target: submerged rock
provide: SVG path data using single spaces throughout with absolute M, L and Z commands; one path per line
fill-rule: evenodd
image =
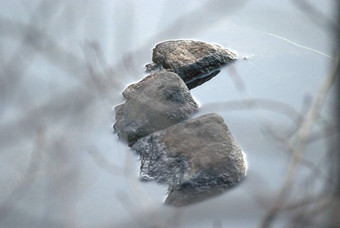
M 148 76 L 139 82 L 128 86 L 122 94 L 127 99 L 125 103 L 115 107 L 116 121 L 113 128 L 120 138 L 128 142 L 130 146 L 133 145 L 138 138 L 146 136 L 156 131 L 164 129 L 186 119 L 199 108 L 191 95 L 187 87 L 180 77 L 175 73 L 164 71 L 160 71 Z
M 219 69 L 223 66 L 234 61 L 237 57 L 236 54 L 218 45 L 205 43 L 205 42 L 189 40 L 175 40 L 171 41 L 167 41 L 157 44 L 153 51 L 152 64 L 146 64 L 147 71 L 151 71 L 158 68 L 163 68 L 176 73 L 182 78 L 187 85 L 189 89 L 193 88 L 209 80 L 220 72 Z
M 208 114 L 194 119 L 184 121 L 164 130 L 156 132 L 137 141 L 132 148 L 140 155 L 141 161 L 141 177 L 145 180 L 154 180 L 160 183 L 165 183 L 169 185 L 169 193 L 164 203 L 176 206 L 182 206 L 196 202 L 220 193 L 238 183 L 246 173 L 246 164 L 244 156 L 240 148 L 229 130 L 222 117 L 216 114 Z

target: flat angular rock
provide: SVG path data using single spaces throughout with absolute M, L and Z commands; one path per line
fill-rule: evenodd
M 206 43 L 205 42 L 189 40 L 174 40 L 170 41 L 167 41 L 157 44 L 153 51 L 153 56 L 152 58 L 153 64 L 146 64 L 147 71 L 151 71 L 158 68 L 163 68 L 176 73 L 185 81 L 189 89 L 193 88 L 209 80 L 218 74 L 221 67 L 236 60 L 236 54 L 218 45 Z
M 169 185 L 169 193 L 165 202 L 167 204 L 177 206 L 182 206 L 196 202 L 218 194 L 238 183 L 246 173 L 246 164 L 244 156 L 239 146 L 231 134 L 222 117 L 216 114 L 208 114 L 194 119 L 184 121 L 164 130 L 156 132 L 137 141 L 132 148 L 140 155 L 141 163 L 141 176 L 145 181 L 154 180 L 160 183 L 165 183 Z
M 195 102 L 183 80 L 175 73 L 164 71 L 160 71 L 148 76 L 139 82 L 128 86 L 123 93 L 123 96 L 127 99 L 125 103 L 115 107 L 116 121 L 113 128 L 120 138 L 128 142 L 129 146 L 133 145 L 138 138 L 148 135 L 156 131 L 161 130 L 180 122 L 186 119 L 198 109 L 198 104 Z

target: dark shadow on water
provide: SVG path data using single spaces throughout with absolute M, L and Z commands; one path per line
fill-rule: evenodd
M 207 75 L 206 75 L 199 77 L 194 78 L 189 81 L 186 82 L 186 84 L 189 89 L 190 90 L 198 86 L 199 86 L 208 81 L 214 77 L 221 72 L 219 71 L 221 70 L 218 70 L 214 71 L 214 72 Z

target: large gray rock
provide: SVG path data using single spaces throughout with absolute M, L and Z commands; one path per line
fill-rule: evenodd
M 156 131 L 164 129 L 186 119 L 197 110 L 198 106 L 191 95 L 187 87 L 181 78 L 175 73 L 164 71 L 160 71 L 148 76 L 139 82 L 131 85 L 124 90 L 123 96 L 127 99 L 125 103 L 115 107 L 116 117 L 116 123 L 114 124 L 114 128 L 120 138 L 128 142 L 130 146 L 139 138 L 150 134 Z
M 146 137 L 139 139 L 132 148 L 140 154 L 141 164 L 141 176 L 145 181 L 154 180 L 160 183 L 165 183 L 169 185 L 169 193 L 165 203 L 170 205 L 181 206 L 196 202 L 220 193 L 238 183 L 246 173 L 246 164 L 244 156 L 239 146 L 233 137 L 222 117 L 216 114 L 208 114 L 191 120 L 187 120 L 161 131 L 156 132 Z
M 189 40 L 174 40 L 172 41 L 167 41 L 157 44 L 153 51 L 153 64 L 146 64 L 147 71 L 151 71 L 158 68 L 163 68 L 176 73 L 185 81 L 189 89 L 193 88 L 209 80 L 220 72 L 219 69 L 223 66 L 234 61 L 237 57 L 236 54 L 218 45 L 205 43 L 205 42 Z

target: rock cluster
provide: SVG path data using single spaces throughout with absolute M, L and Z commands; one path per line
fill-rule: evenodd
M 185 40 L 177 41 L 168 41 L 158 44 L 153 51 L 153 64 L 147 65 L 147 70 L 151 71 L 159 70 L 137 83 L 131 85 L 124 90 L 123 95 L 126 99 L 125 103 L 115 107 L 116 121 L 114 128 L 120 138 L 125 141 L 139 154 L 141 162 L 140 173 L 142 180 L 148 181 L 153 180 L 157 182 L 167 184 L 169 193 L 165 201 L 167 205 L 182 206 L 197 202 L 220 193 L 233 186 L 241 180 L 246 174 L 246 164 L 244 156 L 241 150 L 221 116 L 217 114 L 208 114 L 192 119 L 187 119 L 199 108 L 188 90 L 203 83 L 218 74 L 220 68 L 236 59 L 236 55 L 228 50 L 219 46 L 197 41 Z

